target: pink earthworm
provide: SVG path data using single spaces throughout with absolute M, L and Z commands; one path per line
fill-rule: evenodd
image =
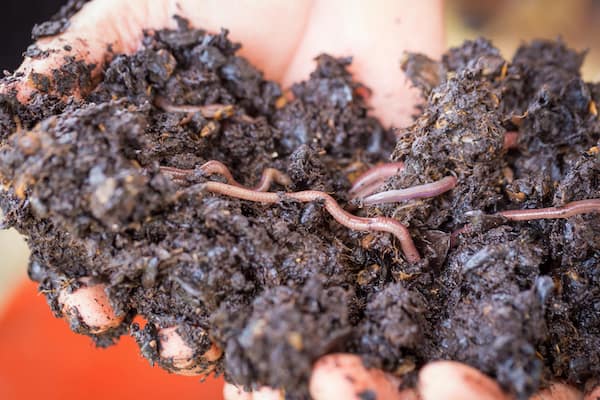
M 515 131 L 509 131 L 505 133 L 504 138 L 504 144 L 503 146 L 505 150 L 515 149 L 518 148 L 518 143 L 519 133 Z
M 259 182 L 253 189 L 254 191 L 263 192 L 268 190 L 273 182 L 275 182 L 283 186 L 288 186 L 292 183 L 290 178 L 285 174 L 273 168 L 266 168 L 263 173 Z M 220 162 L 215 160 L 211 160 L 200 166 L 200 170 L 207 175 L 218 174 L 223 176 L 231 186 L 244 187 L 236 181 L 229 170 L 227 166 Z M 194 173 L 194 169 L 182 169 L 171 167 L 161 166 L 160 171 L 168 175 L 175 181 L 184 181 L 190 175 Z
M 371 168 L 357 178 L 349 192 L 356 199 L 358 192 L 361 192 L 363 197 L 372 193 L 364 193 L 363 191 L 368 187 L 374 187 L 373 192 L 390 177 L 396 174 L 404 168 L 404 162 L 395 162 L 393 163 L 387 163 Z
M 363 205 L 371 205 L 391 203 L 409 200 L 424 198 L 434 197 L 453 189 L 457 183 L 457 178 L 453 176 L 447 176 L 435 182 L 415 186 L 398 190 L 391 190 L 374 194 L 363 199 Z
M 552 207 L 536 209 L 525 209 L 503 211 L 496 213 L 512 221 L 523 221 L 543 219 L 551 219 L 568 218 L 576 215 L 590 213 L 600 213 L 600 199 L 588 199 L 571 202 L 559 207 Z
M 350 229 L 358 231 L 378 231 L 391 233 L 398 239 L 403 252 L 406 258 L 410 262 L 417 262 L 421 259 L 418 251 L 407 228 L 402 224 L 394 219 L 383 217 L 366 218 L 353 215 L 344 210 L 333 197 L 323 192 L 311 190 L 298 192 L 286 193 L 282 193 L 260 192 L 242 187 L 232 185 L 219 182 L 210 181 L 199 185 L 202 189 L 211 192 L 249 201 L 272 204 L 280 202 L 283 199 L 289 199 L 301 202 L 307 202 L 322 201 L 326 209 L 336 221 Z
M 512 221 L 526 221 L 544 219 L 554 219 L 569 218 L 576 215 L 592 213 L 600 213 L 600 199 L 587 199 L 571 202 L 559 207 L 553 207 L 534 209 L 523 209 L 502 211 L 492 215 L 498 215 Z M 453 247 L 456 243 L 459 235 L 471 232 L 472 224 L 467 224 L 451 233 L 451 243 Z

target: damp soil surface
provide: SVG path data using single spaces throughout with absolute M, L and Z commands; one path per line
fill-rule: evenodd
M 596 105 L 600 100 L 600 85 L 584 82 L 578 72 L 585 55 L 569 49 L 561 41 L 536 41 L 523 45 L 509 62 L 486 40 L 471 41 L 446 53 L 440 62 L 415 54 L 408 55 L 402 66 L 424 98 L 411 127 L 389 130 L 371 117 L 367 105 L 368 89 L 354 81 L 348 70 L 351 59 L 319 55 L 310 78 L 285 91 L 236 53 L 240 46 L 229 41 L 226 31 L 217 34 L 191 29 L 180 19 L 178 29 L 146 34 L 141 50 L 132 55 L 116 55 L 93 86 L 92 66 L 72 59 L 51 78 L 37 79 L 39 91 L 27 106 L 19 104 L 11 93 L 0 96 L 0 174 L 4 188 L 0 195 L 5 227 L 13 227 L 26 236 L 32 252 L 28 274 L 39 283 L 58 316 L 57 290 L 77 287 L 82 276 L 105 284 L 117 313 L 127 316 L 121 326 L 103 335 L 89 335 L 101 346 L 112 345 L 122 333 L 135 335 L 145 356 L 171 370 L 172 364 L 157 357 L 156 328 L 176 326 L 198 355 L 208 349 L 212 341 L 225 351 L 214 370 L 231 382 L 248 388 L 266 385 L 285 389 L 288 399 L 305 399 L 311 366 L 320 356 L 337 351 L 359 354 L 367 364 L 403 377 L 404 385 L 414 385 L 416 373 L 428 360 L 449 359 L 462 361 L 495 378 L 506 391 L 522 399 L 556 379 L 584 388 L 600 375 L 600 217 L 592 212 L 567 218 L 514 222 L 493 214 L 505 210 L 562 206 L 576 200 L 600 198 L 600 127 Z M 387 180 L 381 190 L 404 188 L 456 176 L 455 189 L 433 198 L 362 207 L 348 193 L 358 174 L 391 160 L 404 162 L 405 167 Z M 301 203 L 283 193 L 315 189 L 331 194 L 346 210 L 363 217 L 388 216 L 406 225 L 423 259 L 409 263 L 395 238 L 389 233 L 352 231 L 334 221 L 320 201 Z M 238 183 L 253 188 L 266 168 L 275 168 L 290 176 L 286 186 L 274 184 L 270 190 L 281 194 L 276 204 L 250 202 L 204 191 L 206 181 L 223 181 L 219 175 L 208 176 L 199 166 L 213 159 L 228 166 Z M 505 132 L 518 132 L 516 143 L 508 150 L 504 144 Z M 172 106 L 211 106 L 192 113 Z M 76 87 L 83 89 L 84 98 L 66 96 Z M 164 167 L 189 170 L 174 177 Z M 142 315 L 146 326 L 132 323 L 133 315 Z M 88 333 L 87 327 L 73 323 L 76 331 Z

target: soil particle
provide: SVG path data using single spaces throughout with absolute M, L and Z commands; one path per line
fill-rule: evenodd
M 65 31 L 69 26 L 69 18 L 82 8 L 89 0 L 68 0 L 67 3 L 62 6 L 58 13 L 51 17 L 50 20 L 36 25 L 32 28 L 32 38 L 34 41 L 44 37 L 54 36 Z
M 32 30 L 32 39 L 35 40 L 45 37 L 54 36 L 65 31 L 69 25 L 69 20 L 65 18 L 62 18 L 57 20 L 44 22 L 40 24 L 35 25 Z

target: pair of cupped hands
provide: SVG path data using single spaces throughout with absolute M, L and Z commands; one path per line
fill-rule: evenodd
M 223 26 L 229 29 L 233 40 L 243 43 L 241 54 L 265 73 L 266 78 L 280 82 L 284 87 L 307 78 L 314 65 L 313 60 L 320 52 L 339 56 L 353 55 L 352 71 L 356 79 L 372 89 L 369 101 L 375 115 L 386 125 L 402 126 L 408 124 L 417 97 L 398 68 L 404 51 L 415 51 L 438 57 L 443 49 L 442 2 L 437 0 L 419 2 L 411 0 L 303 0 L 295 1 L 261 0 L 251 1 L 201 0 L 92 0 L 73 16 L 66 31 L 56 36 L 40 39 L 37 43 L 38 48 L 53 50 L 46 59 L 26 58 L 19 69 L 22 77 L 1 89 L 16 90 L 19 101 L 26 104 L 36 92 L 30 78 L 32 73 L 47 75 L 51 79 L 51 72 L 65 62 L 66 55 L 97 65 L 94 75 L 99 76 L 102 67 L 112 54 L 135 52 L 141 42 L 142 31 L 175 27 L 174 15 L 179 15 L 189 20 L 193 26 L 216 32 Z M 369 393 L 379 400 L 421 399 L 425 400 L 452 399 L 504 400 L 509 398 L 491 378 L 468 366 L 453 361 L 434 361 L 420 370 L 417 388 L 399 390 L 401 380 L 382 371 L 365 368 L 357 356 L 346 354 L 331 354 L 323 357 L 315 363 L 309 386 L 313 399 L 358 399 Z M 60 293 L 59 300 L 66 318 L 79 318 L 95 333 L 102 333 L 120 324 L 123 318 L 115 314 L 102 284 L 94 284 L 84 278 L 81 289 Z M 159 355 L 170 362 L 177 372 L 188 375 L 205 373 L 192 358 L 193 350 L 178 333 L 176 325 L 159 329 Z M 228 383 L 223 391 L 227 400 L 253 400 L 282 399 L 282 392 L 276 388 L 261 387 L 250 394 Z M 584 394 L 558 382 L 536 395 L 534 399 L 582 399 Z M 205 361 L 214 362 L 223 355 L 221 350 L 214 344 L 203 356 Z M 600 387 L 585 398 L 594 400 L 600 396 Z M 73 96 L 82 96 L 76 88 Z

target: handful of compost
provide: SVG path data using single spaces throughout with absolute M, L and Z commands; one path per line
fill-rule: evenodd
M 537 41 L 522 46 L 508 63 L 487 40 L 469 41 L 435 61 L 421 54 L 408 54 L 403 63 L 405 73 L 423 94 L 422 110 L 407 129 L 389 130 L 367 112 L 368 90 L 349 73 L 350 59 L 321 55 L 310 78 L 283 90 L 240 55 L 224 30 L 217 34 L 194 28 L 179 17 L 175 27 L 145 32 L 138 51 L 122 46 L 106 62 L 75 54 L 59 65 L 44 39 L 21 71 L 4 80 L 5 93 L 0 96 L 0 200 L 6 225 L 26 235 L 32 252 L 29 271 L 57 315 L 66 318 L 75 332 L 89 335 L 100 346 L 112 345 L 123 333 L 135 336 L 145 357 L 172 372 L 186 375 L 225 374 L 227 398 L 268 398 L 337 398 L 382 399 L 491 398 L 580 398 L 582 390 L 590 397 L 600 375 L 600 129 L 596 105 L 600 98 L 600 86 L 584 82 L 578 73 L 584 56 L 559 42 Z M 68 40 L 71 29 L 50 41 Z

